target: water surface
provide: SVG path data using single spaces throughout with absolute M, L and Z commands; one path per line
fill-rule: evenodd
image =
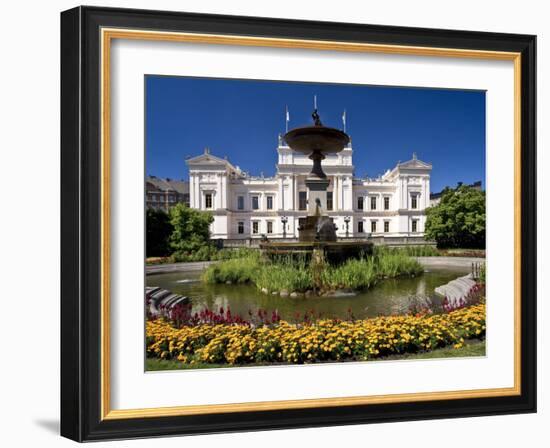
M 256 314 L 259 309 L 270 312 L 277 310 L 282 319 L 293 322 L 302 320 L 305 313 L 312 314 L 316 317 L 347 319 L 351 313 L 358 319 L 399 312 L 406 309 L 411 296 L 430 298 L 436 306 L 442 301 L 434 293 L 434 289 L 460 276 L 467 274 L 465 270 L 451 269 L 431 269 L 419 276 L 412 278 L 386 279 L 367 291 L 353 292 L 339 292 L 327 297 L 290 298 L 263 294 L 254 285 L 208 285 L 200 281 L 200 272 L 194 271 L 150 275 L 146 277 L 147 286 L 158 286 L 191 298 L 193 305 L 193 313 L 206 307 L 216 311 L 222 306 L 225 310 L 229 307 L 233 315 L 237 314 L 246 319 L 250 313 Z

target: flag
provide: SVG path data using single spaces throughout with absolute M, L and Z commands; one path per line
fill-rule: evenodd
M 346 110 L 344 110 L 342 117 L 343 124 L 344 128 L 344 132 L 346 129 Z
M 290 118 L 288 107 L 287 105 L 286 108 L 286 115 L 285 119 L 286 117 L 285 126 L 286 132 L 288 132 L 288 125 Z

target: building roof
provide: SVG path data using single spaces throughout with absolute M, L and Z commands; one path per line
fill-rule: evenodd
M 154 176 L 147 176 L 145 181 L 151 184 L 158 189 L 162 191 L 174 191 L 180 194 L 189 194 L 189 183 L 188 181 L 169 179 L 171 178 L 162 178 Z

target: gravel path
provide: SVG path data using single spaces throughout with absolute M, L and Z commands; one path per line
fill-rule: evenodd
M 423 267 L 428 268 L 454 268 L 471 269 L 472 263 L 485 263 L 485 258 L 465 257 L 440 257 L 436 256 L 434 257 L 414 257 Z
M 478 262 L 485 262 L 485 258 L 463 257 L 415 257 L 416 260 L 426 268 L 457 268 L 470 269 L 472 264 Z M 156 274 L 185 271 L 200 271 L 217 261 L 205 261 L 201 262 L 188 262 L 152 265 L 146 266 L 146 274 L 151 275 Z
M 187 262 L 167 264 L 150 265 L 146 266 L 146 274 L 148 275 L 168 273 L 174 272 L 187 271 L 201 271 L 210 265 L 217 262 L 215 261 L 205 261 L 201 262 Z

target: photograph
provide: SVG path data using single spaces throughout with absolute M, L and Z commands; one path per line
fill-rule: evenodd
M 149 74 L 144 75 L 144 134 L 145 150 L 144 197 L 145 230 L 144 343 L 146 371 L 240 367 L 264 367 L 327 363 L 405 361 L 486 356 L 486 256 L 486 91 L 425 87 L 176 76 Z

